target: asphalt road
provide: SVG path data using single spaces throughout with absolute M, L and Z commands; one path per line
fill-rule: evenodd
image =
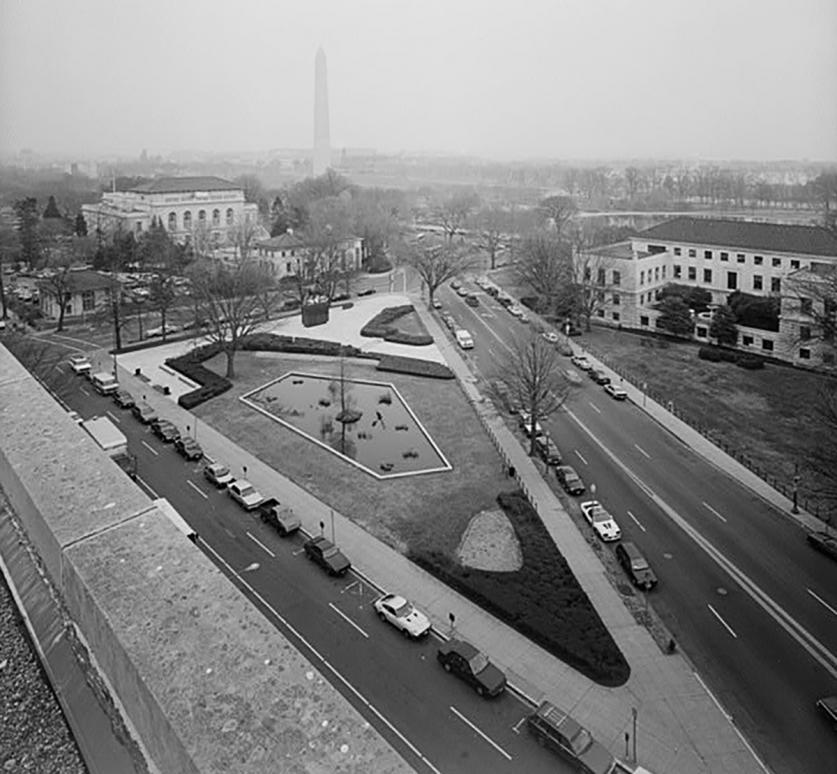
M 301 535 L 282 540 L 273 529 L 240 508 L 224 491 L 216 490 L 202 475 L 200 463 L 187 462 L 115 403 L 92 392 L 81 376 L 63 392 L 62 398 L 85 419 L 95 415 L 111 416 L 128 438 L 130 450 L 137 456 L 139 476 L 152 496 L 165 497 L 200 535 L 199 547 L 251 600 L 279 630 L 311 660 L 324 676 L 376 727 L 417 771 L 469 774 L 473 772 L 571 772 L 571 767 L 552 753 L 540 747 L 528 733 L 523 720 L 532 708 L 511 692 L 491 701 L 479 698 L 471 688 L 445 672 L 435 659 L 439 639 L 434 635 L 421 642 L 409 641 L 377 618 L 371 603 L 380 592 L 354 574 L 334 580 L 304 557 Z M 184 550 L 197 550 L 190 544 L 184 543 Z
M 814 709 L 814 700 L 837 690 L 837 563 L 810 549 L 798 527 L 742 485 L 699 457 L 634 405 L 614 401 L 582 373 L 582 383 L 563 411 L 544 423 L 569 464 L 573 465 L 588 485 L 596 483 L 596 497 L 613 513 L 625 536 L 639 546 L 661 578 L 651 601 L 709 688 L 757 750 L 761 759 L 775 772 L 833 772 L 837 763 L 837 735 Z M 480 307 L 469 307 L 447 287 L 436 294 L 460 324 L 474 335 L 476 346 L 466 356 L 482 375 L 494 373 L 515 339 L 530 332 L 491 297 L 472 286 L 479 293 Z

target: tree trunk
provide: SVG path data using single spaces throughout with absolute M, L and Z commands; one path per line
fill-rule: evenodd
M 234 362 L 235 354 L 235 350 L 231 348 L 228 348 L 224 350 L 227 359 L 226 378 L 231 380 L 235 378 Z
M 60 294 L 59 297 L 59 314 L 58 325 L 55 332 L 63 332 L 63 327 L 65 312 L 65 304 Z

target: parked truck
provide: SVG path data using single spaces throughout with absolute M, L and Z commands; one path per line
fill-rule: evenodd
M 128 452 L 127 438 L 108 417 L 95 417 L 81 422 L 82 426 L 100 447 L 107 454 L 132 478 L 136 478 L 137 472 L 137 465 L 136 458 Z

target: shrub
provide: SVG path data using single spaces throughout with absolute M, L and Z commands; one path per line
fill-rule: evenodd
M 228 380 L 205 367 L 202 363 L 218 354 L 221 350 L 220 344 L 213 343 L 198 347 L 179 357 L 165 360 L 168 366 L 201 385 L 200 387 L 181 396 L 177 401 L 183 408 L 190 409 L 230 389 L 232 385 Z
M 737 351 L 724 348 L 719 348 L 718 350 L 721 361 L 735 363 L 739 360 L 740 355 Z
M 419 376 L 425 376 L 433 378 L 454 379 L 454 374 L 446 365 L 432 361 L 389 355 L 381 355 L 376 370 L 401 373 Z
M 241 350 L 284 352 L 324 355 L 336 357 L 363 357 L 364 353 L 358 348 L 336 342 L 300 337 L 293 337 L 268 333 L 253 333 L 241 339 L 240 346 Z
M 721 356 L 719 352 L 716 348 L 708 346 L 701 346 L 698 351 L 698 358 L 704 360 L 712 362 L 721 362 Z
M 424 346 L 432 344 L 434 340 L 429 334 L 420 334 L 410 333 L 397 330 L 386 335 L 384 339 L 389 342 L 417 346 Z
M 763 369 L 765 366 L 765 362 L 763 359 L 753 355 L 743 355 L 737 359 L 737 365 L 745 369 L 754 370 Z
M 414 311 L 412 305 L 404 305 L 395 307 L 388 307 L 382 310 L 363 327 L 360 332 L 362 336 L 369 337 L 384 338 L 388 335 L 397 333 L 397 329 L 390 325 L 392 322 L 401 317 Z
M 562 660 L 602 685 L 615 686 L 624 684 L 629 677 L 630 668 L 538 516 L 520 491 L 502 493 L 496 498 L 513 525 L 523 552 L 523 567 L 516 572 L 493 572 L 464 567 L 439 551 L 410 552 L 410 558 L 449 585 L 507 623 Z

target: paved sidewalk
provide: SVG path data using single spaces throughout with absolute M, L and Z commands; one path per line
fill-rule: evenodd
M 584 677 L 456 593 L 288 479 L 199 420 L 119 364 L 119 379 L 132 393 L 143 395 L 156 410 L 182 428 L 190 425 L 208 456 L 224 461 L 239 475 L 247 466 L 247 476 L 259 490 L 292 506 L 299 513 L 305 529 L 314 534 L 322 521 L 329 535 L 333 526 L 336 539 L 358 569 L 379 586 L 405 593 L 427 612 L 437 629 L 449 632 L 449 613 L 456 613 L 456 633 L 477 644 L 509 675 L 511 682 L 536 702 L 546 697 L 570 712 L 619 758 L 625 756 L 625 733 L 632 733 L 632 708 L 638 710 L 637 749 L 639 763 L 656 774 L 753 773 L 762 771 L 756 759 L 680 654 L 664 655 L 647 631 L 636 623 L 609 582 L 601 564 L 531 460 L 490 404 L 480 398 L 463 358 L 418 299 L 414 302 L 450 367 L 454 369 L 475 410 L 507 463 L 515 467 L 520 485 L 527 491 L 552 535 L 631 666 L 631 679 L 621 688 L 603 688 Z

